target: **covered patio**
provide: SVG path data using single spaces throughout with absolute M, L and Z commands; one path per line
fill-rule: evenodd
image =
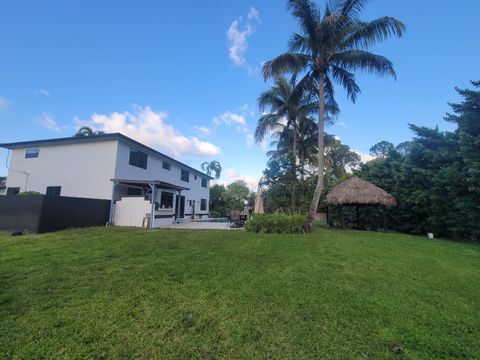
M 181 192 L 190 189 L 159 180 L 113 179 L 110 180 L 113 182 L 111 203 L 110 208 L 110 224 L 125 226 L 139 226 L 153 228 L 172 224 L 182 218 L 183 218 L 185 206 L 185 198 Z

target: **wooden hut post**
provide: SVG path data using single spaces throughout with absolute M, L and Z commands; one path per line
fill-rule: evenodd
M 387 210 L 386 206 L 384 206 L 382 207 L 383 219 L 383 226 L 385 234 L 387 231 L 388 233 L 388 223 L 387 214 Z
M 345 227 L 345 220 L 344 211 L 344 207 L 345 206 L 341 205 L 341 221 L 342 229 L 346 228 Z
M 356 208 L 356 217 L 357 229 L 360 229 L 360 219 L 359 206 L 357 203 Z

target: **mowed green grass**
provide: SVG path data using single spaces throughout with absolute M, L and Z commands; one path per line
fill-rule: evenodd
M 407 235 L 335 230 L 317 226 L 314 233 L 304 236 L 248 233 L 244 232 L 161 230 L 151 231 L 115 228 L 96 228 L 18 237 L 0 234 L 0 357 L 7 359 L 54 358 L 70 359 L 135 358 L 170 359 L 262 359 L 266 358 L 287 359 L 430 359 L 480 359 L 480 247 Z M 403 354 L 393 354 L 388 347 L 394 342 L 402 343 Z

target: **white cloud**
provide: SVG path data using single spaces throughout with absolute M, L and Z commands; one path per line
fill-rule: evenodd
M 255 114 L 253 106 L 249 104 L 244 104 L 234 111 L 227 111 L 220 115 L 213 118 L 213 122 L 215 126 L 226 125 L 230 127 L 235 126 L 236 131 L 243 133 L 245 137 L 246 145 L 249 148 L 255 145 L 255 141 L 253 133 L 249 128 L 247 122 L 247 118 L 253 118 Z M 267 147 L 267 142 L 263 141 L 258 144 L 264 151 Z
M 47 113 L 43 113 L 43 114 L 34 118 L 34 122 L 41 126 L 42 126 L 56 132 L 60 132 L 67 128 L 59 126 L 52 115 Z
M 248 14 L 248 20 L 252 21 L 255 20 L 259 22 L 262 20 L 260 20 L 259 11 L 253 7 L 251 7 Z
M 253 134 L 249 133 L 247 133 L 246 136 L 247 147 L 252 147 L 254 144 L 254 138 Z
M 360 156 L 362 162 L 365 163 L 372 160 L 376 159 L 376 156 L 371 155 L 360 151 L 354 150 L 352 150 Z
M 245 117 L 239 114 L 230 112 L 231 111 L 227 111 L 222 114 L 213 118 L 214 125 L 218 125 L 225 124 L 229 126 L 234 125 L 246 125 L 246 122 Z
M 229 184 L 238 180 L 243 180 L 247 185 L 251 191 L 256 191 L 258 187 L 258 183 L 260 178 L 260 176 L 249 174 L 239 174 L 235 169 L 229 168 L 222 172 L 222 176 L 219 180 L 215 180 L 214 183 L 220 184 L 225 186 Z
M 0 97 L 0 109 L 6 109 L 10 107 L 11 103 L 9 100 L 1 96 Z
M 190 155 L 212 156 L 217 155 L 221 152 L 220 148 L 209 142 L 203 141 L 194 136 L 189 137 L 184 135 L 177 129 L 165 122 L 168 116 L 167 112 L 158 112 L 154 111 L 149 107 L 134 106 L 132 112 L 114 112 L 109 115 L 93 114 L 90 120 L 82 123 L 97 130 L 101 130 L 107 133 L 119 132 L 149 146 L 158 148 L 175 156 Z
M 213 131 L 209 128 L 204 126 L 199 126 L 195 125 L 194 128 L 198 131 L 200 135 L 198 136 L 207 136 L 211 134 L 212 132 Z
M 36 95 L 41 95 L 47 97 L 51 97 L 50 93 L 46 90 L 37 90 L 33 93 Z
M 246 52 L 248 48 L 248 38 L 255 32 L 254 23 L 256 22 L 260 22 L 259 12 L 253 7 L 251 7 L 248 14 L 246 24 L 242 26 L 243 21 L 242 16 L 232 22 L 227 32 L 227 36 L 229 43 L 229 56 L 236 66 L 241 66 L 246 64 Z

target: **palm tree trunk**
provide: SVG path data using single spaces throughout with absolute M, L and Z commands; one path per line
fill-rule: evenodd
M 291 197 L 291 207 L 292 215 L 295 211 L 296 203 L 296 199 L 295 190 L 297 177 L 296 176 L 297 169 L 296 165 L 297 153 L 297 137 L 296 124 L 295 120 L 292 121 L 293 129 L 293 135 L 292 156 L 292 176 Z
M 309 209 L 308 216 L 310 220 L 313 220 L 314 216 L 316 213 L 323 188 L 324 184 L 324 168 L 325 158 L 324 154 L 325 148 L 324 140 L 325 112 L 325 74 L 320 72 L 319 79 L 319 84 L 318 88 L 319 96 L 319 107 L 318 130 L 318 178 L 313 198 Z

